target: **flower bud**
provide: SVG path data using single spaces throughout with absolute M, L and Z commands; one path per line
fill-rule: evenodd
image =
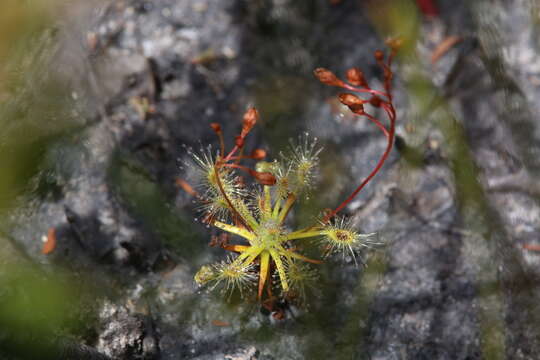
M 323 68 L 318 68 L 314 70 L 314 74 L 318 79 L 318 80 L 324 84 L 332 86 L 342 86 L 343 82 L 334 75 L 330 70 Z
M 363 103 L 367 102 L 354 95 L 347 93 L 343 93 L 338 96 L 340 101 L 345 105 L 347 105 L 352 112 L 356 114 L 360 115 L 364 114 L 364 110 Z
M 243 124 L 242 133 L 244 137 L 250 130 L 251 130 L 258 120 L 259 116 L 257 109 L 253 107 L 247 110 L 243 117 Z
M 379 50 L 377 50 L 374 52 L 374 56 L 377 61 L 380 62 L 384 60 L 384 55 L 383 51 Z
M 346 75 L 347 79 L 348 82 L 355 86 L 360 86 L 366 88 L 368 88 L 368 84 L 365 78 L 363 73 L 360 69 L 356 68 L 351 68 L 347 71 Z
M 262 149 L 254 149 L 251 153 L 250 157 L 256 160 L 261 160 L 265 158 L 266 156 L 266 151 Z
M 221 125 L 217 123 L 214 122 L 210 124 L 210 126 L 214 132 L 219 133 L 217 134 L 221 133 Z
M 381 98 L 377 96 L 373 96 L 369 101 L 370 104 L 375 107 L 380 107 L 382 102 L 382 100 Z
M 353 94 L 347 93 L 342 93 L 338 95 L 338 97 L 341 103 L 348 106 L 357 105 L 362 105 L 365 101 L 361 99 L 357 96 Z
M 358 115 L 363 115 L 365 111 L 364 112 L 364 108 L 362 104 L 358 104 L 354 105 L 350 105 L 349 108 L 352 112 Z

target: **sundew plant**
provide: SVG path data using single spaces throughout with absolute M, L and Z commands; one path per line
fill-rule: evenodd
M 192 185 L 180 180 L 181 187 L 200 201 L 201 221 L 225 232 L 222 236 L 214 237 L 211 244 L 219 246 L 231 254 L 223 261 L 202 267 L 195 276 L 195 281 L 200 285 L 206 285 L 211 289 L 220 289 L 229 296 L 236 290 L 245 296 L 250 290 L 256 290 L 258 300 L 264 303 L 276 299 L 296 300 L 304 297 L 306 288 L 316 282 L 317 276 L 316 268 L 328 256 L 349 254 L 356 262 L 358 250 L 373 243 L 372 234 L 361 234 L 354 229 L 348 219 L 338 215 L 378 172 L 390 153 L 394 140 L 396 114 L 393 106 L 392 89 L 392 61 L 400 41 L 392 40 L 388 42 L 390 50 L 388 56 L 379 50 L 374 53 L 375 59 L 383 72 L 383 90 L 372 89 L 358 68 L 348 69 L 345 82 L 326 69 L 320 67 L 313 72 L 322 84 L 339 87 L 349 92 L 339 94 L 339 100 L 360 118 L 364 118 L 374 123 L 387 138 L 387 146 L 376 166 L 351 194 L 334 209 L 326 211 L 309 227 L 293 230 L 285 225 L 288 214 L 296 203 L 313 187 L 319 163 L 319 155 L 322 149 L 314 138 L 304 134 L 274 161 L 264 161 L 267 152 L 259 148 L 248 153 L 244 147 L 245 139 L 259 119 L 258 111 L 252 107 L 244 114 L 241 132 L 235 137 L 234 146 L 230 151 L 226 151 L 221 126 L 215 122 L 210 125 L 219 138 L 219 149 L 213 151 L 211 146 L 199 153 L 190 151 L 198 181 Z M 314 259 L 303 254 L 298 245 L 298 239 L 314 238 L 319 245 L 320 259 Z M 386 124 L 364 110 L 366 104 L 381 110 L 388 120 Z M 229 243 L 226 233 L 235 235 L 242 239 L 236 243 Z M 247 167 L 244 162 L 249 159 L 257 161 L 255 168 Z M 246 185 L 244 175 L 254 179 L 254 186 Z

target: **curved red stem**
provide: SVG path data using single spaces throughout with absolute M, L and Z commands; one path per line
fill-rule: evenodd
M 326 223 L 353 200 L 360 191 L 366 186 L 382 167 L 384 163 L 388 157 L 393 146 L 395 135 L 395 116 L 390 116 L 390 127 L 389 131 L 385 132 L 388 141 L 387 146 L 385 151 L 379 160 L 376 166 L 372 171 L 352 193 L 336 208 L 325 216 L 322 223 Z M 395 113 L 391 104 L 388 104 L 389 110 L 393 115 Z M 382 125 L 377 120 L 377 124 Z M 386 127 L 385 129 L 383 125 L 384 131 L 386 131 Z
M 379 106 L 383 108 L 390 121 L 389 130 L 375 117 L 367 113 L 357 114 L 360 116 L 365 116 L 377 126 L 383 133 L 387 139 L 387 145 L 385 150 L 374 169 L 370 173 L 350 195 L 338 206 L 324 217 L 322 222 L 326 223 L 353 200 L 357 195 L 372 179 L 380 170 L 387 159 L 392 149 L 395 136 L 395 129 L 396 113 L 392 103 L 393 99 L 391 92 L 392 72 L 390 67 L 396 50 L 392 50 L 387 59 L 386 63 L 382 60 L 378 61 L 379 65 L 383 68 L 385 74 L 384 85 L 385 92 L 375 90 L 368 88 L 364 89 L 358 88 L 344 83 L 340 86 L 352 91 L 364 93 L 369 93 L 373 95 L 384 96 L 387 100 L 381 102 Z

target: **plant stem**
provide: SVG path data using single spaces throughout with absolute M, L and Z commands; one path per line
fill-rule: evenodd
M 334 210 L 324 217 L 323 223 L 326 223 L 349 203 L 377 173 L 382 167 L 384 163 L 388 157 L 392 149 L 394 141 L 395 133 L 395 116 L 390 116 L 390 128 L 389 133 L 387 138 L 388 140 L 386 149 L 374 169 L 355 190 L 355 191 Z M 388 110 L 391 114 L 395 113 L 391 104 L 388 104 L 389 110 Z

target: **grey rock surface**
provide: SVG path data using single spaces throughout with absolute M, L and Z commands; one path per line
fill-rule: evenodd
M 12 214 L 6 236 L 28 260 L 44 267 L 59 266 L 102 290 L 95 298 L 96 318 L 89 326 L 96 333 L 80 340 L 81 347 L 113 359 L 475 359 L 487 358 L 534 359 L 540 351 L 539 295 L 540 254 L 522 247 L 537 244 L 540 227 L 538 164 L 539 108 L 535 101 L 540 89 L 537 40 L 538 8 L 526 0 L 440 3 L 440 17 L 419 19 L 415 56 L 400 58 L 395 66 L 395 92 L 399 137 L 391 158 L 378 176 L 345 211 L 363 232 L 376 232 L 384 246 L 364 254 L 368 267 L 356 267 L 352 259 L 330 260 L 321 267 L 320 289 L 306 307 L 287 307 L 285 319 L 278 322 L 255 302 L 230 301 L 197 288 L 192 279 L 199 266 L 226 255 L 205 245 L 215 232 L 192 220 L 198 216 L 191 198 L 177 188 L 176 179 L 190 177 L 186 149 L 217 142 L 208 123 L 221 123 L 227 140 L 237 133 L 244 109 L 251 104 L 259 109 L 263 119 L 247 145 L 268 148 L 270 157 L 277 157 L 290 138 L 305 130 L 317 136 L 322 146 L 320 187 L 304 207 L 292 213 L 296 223 L 312 219 L 321 209 L 335 206 L 370 172 L 386 143 L 375 127 L 355 119 L 333 100 L 336 90 L 322 86 L 309 73 L 321 65 L 341 74 L 350 66 L 361 66 L 372 83 L 381 76 L 372 57 L 373 50 L 384 46 L 372 23 L 367 3 L 278 0 L 251 1 L 169 0 L 124 0 L 92 10 L 93 22 L 86 25 L 88 86 L 77 90 L 91 110 L 84 127 L 47 148 L 39 178 L 55 184 L 56 196 L 48 189 L 45 197 L 32 196 Z M 463 39 L 436 63 L 429 62 L 433 49 L 451 34 Z M 51 227 L 56 228 L 57 248 L 47 256 L 40 253 L 42 244 L 35 241 Z

